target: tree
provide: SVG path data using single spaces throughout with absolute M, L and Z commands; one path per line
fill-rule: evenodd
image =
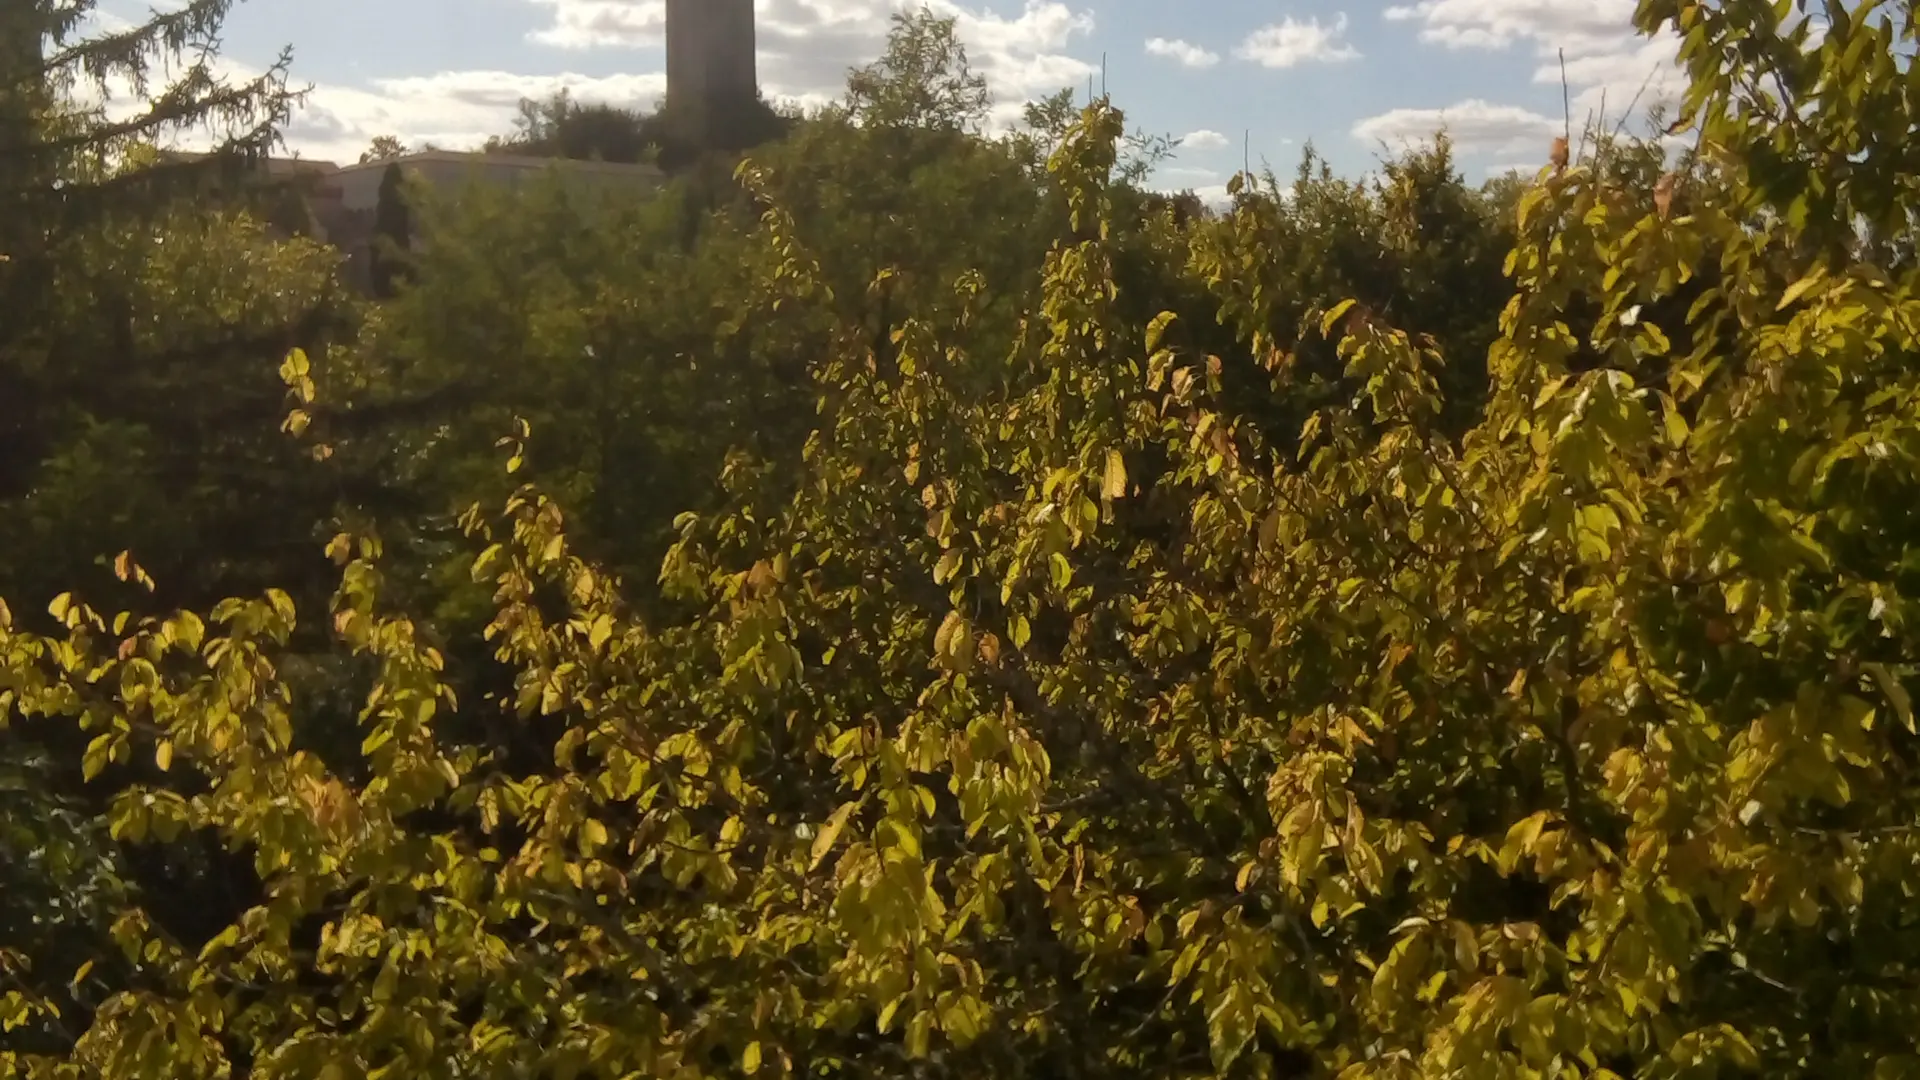
M 246 208 L 263 211 L 271 195 L 252 184 L 254 162 L 269 149 L 294 97 L 284 83 L 285 58 L 256 79 L 223 79 L 211 51 L 228 2 L 176 3 L 127 28 L 88 32 L 92 2 L 48 1 L 6 5 L 0 18 L 0 311 L 0 569 L 0 595 L 43 597 L 76 587 L 101 597 L 140 590 L 107 572 L 115 553 L 133 548 L 169 579 L 162 602 L 197 606 L 271 582 L 295 590 L 313 564 L 317 466 L 279 434 L 286 389 L 274 372 L 291 345 L 323 349 L 340 312 L 331 288 L 332 258 L 323 248 L 275 239 Z M 8 826 L 1 842 L 0 982 L 93 964 L 103 980 L 138 977 L 100 956 L 113 920 L 137 896 L 163 925 L 182 926 L 223 883 L 188 846 L 128 857 L 105 831 L 102 787 L 84 784 L 78 757 L 88 736 L 43 728 L 6 732 L 0 754 Z M 62 1047 L 89 1018 L 93 983 L 70 972 L 57 1018 L 39 1017 L 23 1029 L 5 1008 L 9 1048 Z M 190 155 L 161 149 L 182 135 L 211 141 L 212 154 Z
M 208 177 L 267 150 L 294 97 L 284 86 L 284 61 L 251 81 L 236 84 L 220 79 L 202 48 L 213 41 L 231 0 L 191 0 L 126 30 L 80 38 L 79 28 L 93 8 L 92 0 L 40 0 L 10 7 L 4 19 L 6 47 L 0 54 L 0 117 L 6 154 L 0 157 L 0 204 L 8 208 L 0 227 L 0 305 L 13 314 L 0 329 L 0 391 L 12 405 L 0 439 L 0 500 L 22 494 L 53 437 L 53 402 L 66 379 L 83 386 L 95 377 L 72 362 L 46 331 L 58 326 L 49 314 L 67 246 L 96 226 L 165 213 L 169 194 L 200 190 Z M 144 145 L 199 127 L 211 127 L 217 153 L 200 159 L 166 159 L 138 153 Z M 116 118 L 76 105 L 71 88 L 105 94 L 117 79 L 151 104 Z M 156 64 L 165 66 L 166 82 L 155 84 Z
M 648 130 L 646 114 L 611 104 L 578 102 L 564 88 L 545 100 L 522 99 L 513 136 L 489 140 L 488 150 L 538 156 L 629 163 L 644 160 L 657 143 Z
M 1097 100 L 1052 151 L 1034 266 L 904 282 L 889 264 L 861 284 L 894 306 L 849 302 L 834 262 L 883 253 L 948 268 L 865 218 L 856 242 L 804 217 L 769 159 L 740 170 L 756 213 L 728 250 L 663 267 L 725 282 L 671 297 L 726 296 L 728 321 L 806 358 L 818 416 L 797 462 L 750 445 L 726 456 L 723 500 L 681 517 L 659 573 L 678 605 L 639 613 L 580 545 L 537 430 L 513 424 L 499 449 L 514 489 L 461 517 L 488 626 L 462 638 L 414 609 L 417 569 L 370 530 L 348 528 L 327 545 L 341 586 L 321 616 L 282 590 L 155 618 L 58 597 L 42 631 L 0 612 L 0 715 L 14 732 L 86 723 L 80 766 L 115 795 L 95 817 L 128 852 L 177 852 L 211 836 L 255 878 L 232 925 L 188 939 L 132 898 L 94 969 L 14 971 L 0 1006 L 37 1041 L 0 1064 L 25 1078 L 635 1076 L 1528 1078 L 1918 1076 L 1920 739 L 1912 712 L 1920 278 L 1867 261 L 1906 233 L 1910 102 L 1893 44 L 1914 29 L 1905 7 L 1850 18 L 1817 41 L 1761 3 L 1647 4 L 1642 29 L 1683 29 L 1703 159 L 1640 185 L 1657 145 L 1545 166 L 1517 197 L 1505 294 L 1404 292 L 1398 276 L 1486 233 L 1438 147 L 1359 187 L 1304 168 L 1287 206 L 1255 189 L 1214 228 L 1134 214 L 1119 170 L 1125 118 Z M 524 307 L 469 330 L 551 349 L 526 381 L 595 370 L 582 351 L 648 325 L 625 308 L 657 246 L 592 246 L 594 226 L 544 202 L 517 233 Z M 1305 321 L 1343 380 L 1279 439 L 1228 372 L 1327 361 L 1274 335 Z M 1405 296 L 1394 310 L 1348 298 L 1296 314 L 1272 289 L 1297 238 L 1331 238 L 1343 280 Z M 316 745 L 300 718 L 341 692 L 290 639 L 308 625 L 332 637 L 331 663 L 358 681 L 360 739 Z M 1473 409 L 1450 410 L 1452 314 L 1475 301 L 1499 312 Z M 509 294 L 473 286 L 517 260 L 463 251 L 394 310 L 439 287 L 481 315 Z M 1211 300 L 1222 340 L 1129 297 L 1136 283 Z M 282 369 L 302 416 L 326 404 L 306 355 Z M 507 680 L 462 682 L 474 650 L 491 649 Z M 537 423 L 582 426 L 570 399 Z M 1410 333 L 1390 320 L 1415 312 L 1440 328 Z M 73 852 L 97 841 L 35 824 Z M 1004 144 L 994 168 L 1029 176 Z M 399 459 L 413 468 L 445 423 Z M 593 256 L 632 261 L 596 277 Z
M 398 162 L 390 163 L 384 171 L 377 195 L 370 252 L 371 287 L 376 298 L 391 299 L 395 293 L 412 249 L 411 224 L 404 173 Z
M 977 131 L 987 118 L 992 98 L 984 77 L 972 69 L 954 19 L 937 16 L 931 9 L 923 8 L 910 13 L 895 13 L 885 54 L 870 64 L 850 74 L 847 93 L 847 111 L 859 122 L 879 126 L 897 126 L 960 132 Z
M 389 160 L 405 156 L 408 152 L 406 146 L 397 137 L 390 135 L 380 135 L 373 140 L 368 150 L 361 154 L 359 160 L 361 164 Z
M 51 435 L 44 426 L 50 342 L 33 330 L 47 325 L 44 318 L 62 244 L 94 221 L 159 209 L 168 191 L 191 190 L 211 171 L 266 150 L 293 97 L 284 84 L 284 60 L 252 81 L 233 85 L 218 77 L 204 56 L 167 70 L 165 83 L 155 85 L 155 62 L 190 55 L 214 36 L 231 0 L 191 0 L 126 30 L 81 38 L 78 31 L 93 8 L 92 0 L 38 0 L 10 6 L 0 18 L 0 250 L 0 307 L 12 313 L 0 330 L 0 395 L 11 404 L 0 424 L 0 499 L 20 492 Z M 201 161 L 148 161 L 137 170 L 114 167 L 142 144 L 210 123 L 220 152 Z M 68 88 L 104 93 L 118 79 L 158 104 L 115 118 L 75 105 Z

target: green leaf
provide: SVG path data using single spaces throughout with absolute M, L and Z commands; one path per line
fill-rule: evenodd
M 1898 720 L 1912 733 L 1917 732 L 1910 696 L 1899 677 L 1885 664 L 1877 662 L 1869 662 L 1861 665 L 1862 669 L 1870 674 L 1893 708 Z

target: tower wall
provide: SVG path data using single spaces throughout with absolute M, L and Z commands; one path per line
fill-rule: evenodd
M 754 0 L 667 0 L 668 101 L 684 106 L 700 107 L 755 98 L 758 91 L 754 11 Z

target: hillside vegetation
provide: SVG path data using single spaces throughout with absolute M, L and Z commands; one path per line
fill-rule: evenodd
M 1141 186 L 1165 144 L 1136 135 L 1111 101 L 1035 103 L 1020 132 L 998 135 L 949 22 L 909 17 L 841 101 L 748 152 L 693 155 L 657 197 L 586 196 L 562 186 L 412 198 L 417 247 L 384 300 L 358 296 L 284 203 L 208 176 L 262 145 L 291 103 L 278 73 L 238 86 L 190 64 L 132 121 L 82 111 L 72 87 L 213 41 L 228 0 L 190 0 L 124 36 L 72 38 L 73 0 L 45 0 L 52 50 L 0 62 L 0 130 L 26 134 L 0 169 L 0 1075 L 38 1080 L 585 1080 L 1308 1077 L 1353 1080 L 1920 1079 L 1920 625 L 1920 309 L 1911 5 L 1642 1 L 1641 30 L 1680 34 L 1692 89 L 1665 130 L 1543 147 L 1537 175 L 1468 186 L 1443 140 L 1351 182 L 1308 155 L 1294 178 L 1239 177 L 1223 210 Z M 161 165 L 150 147 L 190 120 L 214 120 L 232 154 Z M 566 153 L 568 109 L 530 108 L 518 150 Z

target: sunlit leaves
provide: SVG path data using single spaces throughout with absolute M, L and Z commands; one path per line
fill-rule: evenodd
M 1911 625 L 1916 305 L 1906 275 L 1863 268 L 1790 217 L 1754 222 L 1752 198 L 1794 194 L 1749 140 L 1660 189 L 1667 163 L 1628 145 L 1544 171 L 1518 200 L 1512 292 L 1462 299 L 1502 328 L 1465 417 L 1447 399 L 1463 364 L 1381 304 L 1317 295 L 1297 338 L 1337 363 L 1278 440 L 1228 374 L 1291 371 L 1266 270 L 1290 256 L 1277 203 L 1244 188 L 1231 214 L 1142 243 L 1116 229 L 1118 112 L 1098 102 L 1051 147 L 1051 191 L 1074 215 L 1046 251 L 1022 320 L 981 317 L 982 275 L 928 285 L 916 262 L 869 275 L 857 243 L 823 235 L 771 165 L 740 171 L 759 203 L 733 318 L 774 311 L 819 393 L 802 455 L 727 454 L 721 503 L 677 518 L 662 571 L 678 609 L 638 616 L 552 492 L 530 484 L 463 518 L 497 679 L 465 675 L 438 622 L 407 612 L 401 568 L 369 532 L 327 546 L 341 577 L 331 613 L 298 611 L 282 592 L 165 620 L 110 618 L 63 594 L 41 636 L 0 626 L 0 691 L 27 722 L 79 726 L 79 768 L 116 791 L 108 827 L 127 846 L 213 837 L 254 864 L 260 902 L 195 956 L 130 920 L 146 1012 L 95 1017 L 99 1044 L 145 1024 L 102 1069 L 108 1080 L 211 1074 L 227 1043 L 273 1057 L 280 1075 L 795 1075 L 1328 1076 L 1494 1078 L 1903 1075 L 1919 998 Z M 291 641 L 309 625 L 367 673 L 353 742 L 320 754 L 294 736 Z M 1451 218 L 1421 201 L 1452 190 L 1397 165 L 1377 239 L 1408 253 Z M 1202 345 L 1157 296 L 1128 296 L 1128 259 L 1210 298 L 1233 335 Z M 542 476 L 540 424 L 502 424 L 501 458 L 517 481 Z M 1331 181 L 1295 188 L 1332 225 L 1360 232 L 1362 201 Z M 540 331 L 579 345 L 572 285 Z M 225 1034 L 159 1043 L 163 1026 Z M 199 776 L 190 795 L 154 783 Z

